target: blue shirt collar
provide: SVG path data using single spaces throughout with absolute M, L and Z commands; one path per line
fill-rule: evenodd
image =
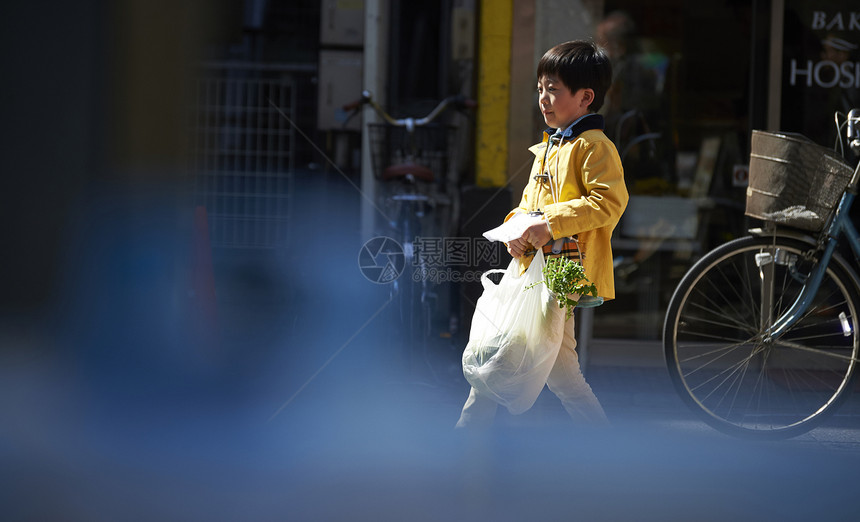
M 604 130 L 605 125 L 603 116 L 595 113 L 589 113 L 577 119 L 565 129 L 556 129 L 548 128 L 544 131 L 547 135 L 555 137 L 556 136 L 562 137 L 566 140 L 571 139 L 588 130 Z

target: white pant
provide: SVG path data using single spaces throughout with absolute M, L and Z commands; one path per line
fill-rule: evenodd
M 571 317 L 564 325 L 564 335 L 558 357 L 547 379 L 547 386 L 561 401 L 564 408 L 573 420 L 579 424 L 595 426 L 607 425 L 608 421 L 603 409 L 581 372 L 576 351 L 575 324 L 575 317 Z M 483 427 L 492 424 L 498 405 L 494 400 L 478 393 L 476 389 L 472 388 L 455 427 Z

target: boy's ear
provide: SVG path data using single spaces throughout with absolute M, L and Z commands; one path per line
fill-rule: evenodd
M 583 108 L 588 108 L 594 100 L 595 96 L 593 90 L 589 88 L 583 89 L 582 104 Z

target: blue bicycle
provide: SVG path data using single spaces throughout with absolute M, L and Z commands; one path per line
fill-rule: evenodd
M 704 255 L 683 277 L 670 300 L 664 325 L 664 347 L 667 367 L 675 389 L 687 405 L 712 427 L 732 435 L 764 439 L 789 438 L 813 429 L 837 409 L 853 389 L 860 347 L 858 328 L 860 235 L 848 216 L 860 184 L 860 165 L 853 170 L 837 152 L 816 145 L 799 134 L 753 132 L 750 162 L 750 185 L 747 191 L 747 215 L 762 220 L 765 225 Z M 846 116 L 837 114 L 837 128 L 855 154 L 860 153 L 860 109 L 854 109 Z

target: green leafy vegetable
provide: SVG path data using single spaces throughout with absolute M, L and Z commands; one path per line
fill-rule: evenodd
M 597 296 L 596 286 L 588 280 L 580 262 L 564 257 L 548 258 L 543 271 L 545 279 L 526 288 L 531 288 L 539 284 L 546 284 L 550 291 L 554 293 L 560 308 L 566 308 L 566 319 L 570 318 L 578 301 L 572 298 L 570 294 Z

